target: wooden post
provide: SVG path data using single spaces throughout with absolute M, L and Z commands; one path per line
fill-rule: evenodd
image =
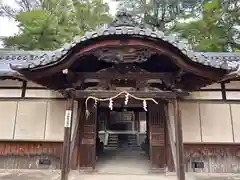
M 67 102 L 65 114 L 64 134 L 64 138 L 62 155 L 61 170 L 61 180 L 68 180 L 69 166 L 70 149 L 71 135 L 71 130 L 72 122 L 73 110 L 74 100 L 73 91 L 71 90 L 66 90 L 67 92 Z
M 174 136 L 173 129 L 172 129 L 170 120 L 169 115 L 168 109 L 166 104 L 164 104 L 165 115 L 166 119 L 166 123 L 168 136 L 168 140 L 170 144 L 171 152 L 173 160 L 175 171 L 177 172 L 178 167 L 177 166 L 177 161 L 176 150 L 176 146 L 174 140 Z
M 182 126 L 181 111 L 179 105 L 179 99 L 177 98 L 174 102 L 174 109 L 175 119 L 174 117 L 175 125 L 175 130 L 176 148 L 177 165 L 177 169 L 176 169 L 178 180 L 185 180 L 185 176 L 184 161 L 184 157 L 183 140 Z
M 85 102 L 79 101 L 78 102 L 77 118 L 76 120 L 75 127 L 72 134 L 73 134 L 72 141 L 71 139 L 70 152 L 70 167 L 72 167 L 72 169 L 77 169 L 78 163 L 78 159 L 79 153 L 78 155 L 79 150 L 80 138 L 80 126 L 82 122 L 81 122 L 84 116 L 85 118 L 84 103 Z

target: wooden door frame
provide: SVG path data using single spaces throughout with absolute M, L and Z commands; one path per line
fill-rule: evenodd
M 79 132 L 80 136 L 79 149 L 80 149 L 79 154 L 79 170 L 83 170 L 92 171 L 95 169 L 96 163 L 96 147 L 97 123 L 97 115 L 98 107 L 94 108 L 95 107 L 92 107 L 93 109 L 94 110 L 89 113 L 93 112 L 95 117 L 94 123 L 93 125 L 89 125 L 88 126 L 87 121 L 91 121 L 89 119 L 85 119 L 87 118 L 85 114 L 84 119 L 83 117 L 84 122 L 82 122 L 82 127 L 79 128 L 80 134 Z M 88 167 L 82 166 L 82 164 L 84 164 L 81 160 L 82 157 L 85 156 L 86 151 L 83 151 L 84 146 L 85 144 L 85 147 L 92 145 L 94 147 L 91 147 L 91 162 L 84 162 L 88 164 L 89 163 L 92 165 Z M 84 139 L 84 133 L 88 134 L 88 132 L 87 132 L 84 131 L 88 128 L 92 128 L 90 127 L 94 126 L 91 132 L 89 132 L 91 134 L 93 134 L 93 139 L 88 140 L 86 136 Z
M 162 112 L 163 112 L 162 116 L 163 120 L 164 136 L 164 166 L 163 168 L 166 169 L 168 165 L 168 146 L 167 129 L 167 124 L 166 119 L 167 121 L 166 114 L 166 113 L 164 109 L 164 105 L 166 105 L 166 102 L 160 101 L 161 102 L 157 105 L 160 109 L 161 107 Z M 149 113 L 150 109 L 149 110 L 146 114 L 147 114 L 147 123 L 148 129 L 147 131 L 149 139 L 149 159 L 152 165 L 153 162 L 152 157 L 153 159 L 152 152 L 153 154 L 152 149 L 151 132 L 151 126 L 149 117 Z M 152 106 L 148 107 L 151 108 L 151 107 Z

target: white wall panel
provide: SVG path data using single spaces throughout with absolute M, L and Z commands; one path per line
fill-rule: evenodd
M 205 100 L 203 99 L 209 100 L 213 99 L 216 100 L 220 100 L 222 99 L 222 95 L 221 91 L 195 91 L 197 92 L 193 92 L 188 96 L 184 98 L 187 99 Z
M 232 128 L 231 121 L 230 108 L 229 104 L 219 104 L 208 102 L 210 103 L 200 103 L 201 120 L 202 126 L 202 136 L 203 142 L 220 143 L 228 143 L 233 142 Z
M 213 83 L 215 84 L 212 84 L 208 86 L 201 88 L 204 89 L 221 89 L 221 84 L 217 83 Z
M 0 97 L 5 97 L 3 98 L 10 97 L 21 97 L 22 91 L 22 89 L 0 89 Z
M 229 100 L 240 100 L 240 91 L 227 91 L 226 94 L 226 99 Z
M 240 81 L 232 81 L 229 83 L 225 83 L 226 90 L 227 89 L 240 89 Z
M 64 127 L 64 122 L 66 106 L 66 101 L 60 101 L 54 100 L 48 102 L 47 116 L 46 123 L 45 140 L 52 141 L 63 141 Z
M 182 118 L 183 136 L 183 141 L 186 142 L 201 142 L 201 133 L 199 111 L 199 103 L 197 102 L 181 102 L 180 105 L 182 114 Z
M 12 80 L 0 80 L 0 87 L 22 87 L 23 83 L 22 81 Z
M 15 128 L 15 134 L 14 138 L 20 140 L 42 140 L 44 139 L 44 135 L 45 121 L 47 109 L 47 102 L 43 101 L 19 101 L 18 106 L 17 116 Z
M 13 139 L 14 126 L 15 122 L 17 107 L 17 101 L 0 101 L 0 139 L 3 140 L 9 140 Z
M 62 97 L 63 99 L 63 96 L 59 93 L 55 91 L 48 90 L 42 89 L 27 89 L 26 92 L 25 97 L 38 98 L 60 98 Z
M 44 87 L 31 81 L 28 81 L 27 83 L 27 87 Z

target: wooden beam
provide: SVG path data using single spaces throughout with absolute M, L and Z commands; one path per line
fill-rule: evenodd
M 127 92 L 135 96 L 140 97 L 145 97 L 154 98 L 169 99 L 173 99 L 177 97 L 180 97 L 187 96 L 190 94 L 187 92 L 181 92 L 163 91 L 157 92 L 151 91 L 153 92 L 143 91 L 129 91 Z M 76 98 L 80 99 L 81 98 L 86 98 L 89 96 L 95 96 L 99 98 L 106 98 L 111 97 L 116 95 L 121 91 L 96 90 L 76 90 Z M 124 97 L 124 96 L 125 95 L 121 96 Z
M 184 161 L 184 157 L 183 140 L 182 125 L 181 112 L 179 104 L 179 100 L 177 97 L 174 101 L 174 109 L 175 119 L 174 117 L 175 123 L 175 134 L 176 146 L 177 168 L 176 170 L 177 174 L 178 180 L 185 180 L 185 176 Z
M 158 73 L 142 72 L 129 72 L 125 73 L 113 72 L 82 72 L 80 73 L 75 73 L 75 76 L 80 77 L 86 79 L 105 79 L 103 80 L 110 79 L 127 79 L 132 80 L 139 79 L 143 80 L 154 79 L 164 79 L 167 77 L 172 77 L 174 74 L 171 72 Z
M 70 153 L 69 155 L 70 150 L 71 132 L 72 121 L 73 113 L 73 106 L 74 100 L 73 96 L 71 96 L 67 98 L 67 105 L 65 115 L 64 133 L 63 151 L 62 152 L 61 169 L 61 180 L 68 180 L 69 166 L 69 159 Z
M 222 99 L 225 100 L 226 100 L 226 88 L 225 83 L 221 82 L 221 87 Z
M 105 71 L 102 71 L 98 72 L 87 72 L 75 73 L 76 78 L 74 79 L 95 79 L 108 81 L 117 79 L 122 80 L 126 80 L 124 79 L 131 80 L 141 81 L 140 82 L 146 81 L 145 84 L 147 83 L 147 80 L 160 80 L 165 83 L 167 87 L 172 88 L 175 86 L 175 81 L 177 77 L 176 78 L 176 73 L 170 72 L 159 73 L 145 72 L 132 72 L 130 71 L 126 73 L 119 73 L 118 71 L 114 72 Z

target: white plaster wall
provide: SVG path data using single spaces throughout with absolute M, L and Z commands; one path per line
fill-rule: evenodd
M 64 121 L 66 106 L 66 101 L 62 101 L 52 100 L 54 101 L 49 101 L 48 104 L 46 120 L 46 124 L 45 137 L 44 139 L 50 141 L 61 141 L 63 140 L 64 126 Z
M 66 107 L 66 101 L 54 100 L 50 100 L 48 103 L 47 113 L 46 122 L 46 126 L 45 135 L 44 139 L 48 141 L 63 141 L 64 135 L 64 123 Z M 74 130 L 76 123 L 78 111 L 78 105 L 77 101 L 74 102 L 73 115 L 72 130 L 72 134 L 70 135 L 73 135 Z
M 28 100 L 12 101 L 0 101 L 0 139 L 11 140 L 13 137 L 17 140 L 28 140 L 51 141 L 63 141 L 64 122 L 66 103 L 65 101 L 57 100 Z M 233 142 L 233 133 L 234 135 L 235 142 L 240 142 L 240 134 L 238 130 L 240 127 L 239 119 L 240 115 L 240 104 L 226 104 L 214 102 L 195 102 L 185 101 L 180 103 L 181 111 L 182 109 L 183 133 L 184 142 L 196 143 L 201 141 L 201 134 L 204 143 L 229 143 Z M 173 104 L 169 103 L 169 117 L 174 139 L 175 139 L 174 122 L 174 117 Z M 74 105 L 73 122 L 73 129 L 76 122 L 77 110 L 77 101 Z M 232 120 L 231 117 L 231 113 L 232 111 Z M 200 122 L 202 126 L 200 128 Z M 14 122 L 16 123 L 14 127 Z M 15 127 L 15 131 L 13 131 Z
M 26 92 L 25 97 L 38 98 L 63 98 L 63 96 L 59 93 L 58 92 L 45 89 L 27 89 Z
M 22 87 L 22 83 L 23 84 L 21 81 L 13 80 L 0 80 L 0 87 Z
M 226 92 L 226 99 L 229 100 L 240 100 L 240 91 L 230 91 Z
M 183 141 L 186 142 L 201 142 L 201 131 L 200 122 L 200 118 L 199 113 L 200 115 L 199 108 L 199 103 L 197 102 L 181 102 L 180 105 L 181 110 L 182 114 L 182 119 L 183 137 Z
M 0 101 L 0 140 L 9 140 L 16 139 L 14 140 L 48 141 L 63 141 L 64 131 L 64 121 L 66 106 L 66 101 L 56 100 L 51 100 L 47 101 L 43 100 L 31 100 L 9 101 Z M 77 102 L 74 102 L 73 119 L 72 126 L 73 124 L 73 129 L 75 128 L 78 110 Z
M 43 140 L 44 138 L 45 121 L 47 110 L 47 102 L 45 101 L 19 101 L 18 106 L 16 122 L 15 127 L 15 132 L 14 139 L 21 140 Z
M 17 103 L 16 101 L 0 101 L 0 139 L 3 140 L 9 140 L 13 139 L 15 119 L 16 119 Z
M 230 82 L 225 84 L 226 89 L 240 89 L 240 81 L 232 81 Z
M 42 88 L 44 87 L 31 81 L 27 81 L 27 87 L 42 87 Z
M 216 100 L 220 100 L 222 99 L 222 95 L 221 91 L 195 91 L 197 92 L 193 92 L 188 96 L 184 98 L 187 99 L 198 99 L 200 100 L 205 99 L 209 100 L 212 99 Z
M 17 97 L 15 98 L 20 97 L 21 97 L 22 91 L 22 89 L 0 89 L 0 97 Z
M 233 142 L 232 128 L 231 121 L 230 108 L 229 104 L 219 104 L 208 102 L 210 103 L 205 102 L 207 103 L 200 103 L 201 120 L 202 128 L 202 138 L 203 142 L 215 142 L 228 143 Z
M 13 80 L 0 80 L 0 87 L 4 87 L 6 89 L 0 89 L 0 97 L 21 97 L 22 91 L 22 87 L 23 83 L 21 81 Z M 6 88 L 10 88 L 13 87 L 20 88 L 18 89 L 8 89 Z
M 204 89 L 220 89 L 221 88 L 221 84 L 217 83 L 213 83 L 215 84 L 212 84 L 208 86 L 201 88 Z

